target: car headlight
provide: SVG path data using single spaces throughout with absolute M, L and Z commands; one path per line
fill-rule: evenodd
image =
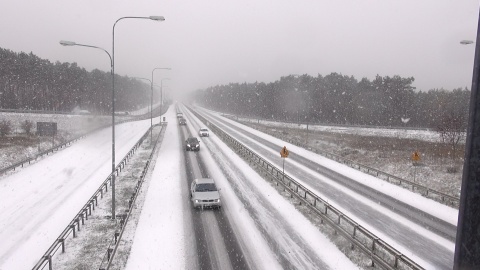
M 190 147 L 190 144 L 187 144 L 187 147 Z
M 199 147 L 198 143 L 195 147 Z
M 199 203 L 200 201 L 199 200 L 195 200 L 195 203 Z
M 215 199 L 214 201 L 218 203 L 220 202 L 220 199 Z

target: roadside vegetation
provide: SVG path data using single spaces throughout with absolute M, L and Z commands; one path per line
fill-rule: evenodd
M 292 128 L 273 126 L 247 121 L 240 122 L 258 130 L 280 138 L 294 140 L 307 145 L 311 149 L 315 149 L 342 156 L 357 163 L 371 167 L 407 180 L 413 181 L 453 196 L 459 197 L 461 185 L 465 146 L 463 142 L 459 143 L 454 152 L 451 145 L 439 139 L 437 143 L 418 139 L 407 139 L 395 137 L 370 136 L 313 130 L 307 130 L 300 128 Z M 415 150 L 420 154 L 420 161 L 412 162 L 412 155 Z

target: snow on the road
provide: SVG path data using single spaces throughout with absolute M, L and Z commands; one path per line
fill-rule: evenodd
M 166 115 L 169 121 L 154 169 L 151 178 L 150 183 L 135 234 L 134 241 L 126 267 L 126 269 L 189 269 L 186 264 L 185 238 L 182 201 L 186 199 L 182 197 L 181 192 L 182 184 L 186 179 L 185 168 L 182 162 L 181 149 L 183 149 L 178 140 L 179 133 L 176 124 L 175 110 L 170 108 Z
M 226 118 L 223 119 L 228 122 L 228 123 L 234 125 L 251 133 L 261 138 L 276 144 L 280 147 L 285 145 L 289 150 L 310 160 L 313 160 L 320 165 L 333 170 L 363 184 L 379 191 L 423 211 L 431 214 L 441 219 L 454 225 L 457 225 L 458 210 L 439 203 L 430 199 L 424 197 L 419 194 L 413 193 L 405 189 L 382 180 L 368 174 L 364 173 L 345 165 L 329 159 L 300 147 L 291 144 L 274 137 L 251 128 Z M 220 116 L 220 114 L 212 111 L 207 112 Z M 255 141 L 245 136 L 243 136 L 251 141 Z M 273 152 L 271 149 L 265 148 L 266 149 Z
M 288 251 L 283 254 L 296 269 L 315 269 L 319 267 L 314 262 L 314 258 L 310 258 L 304 249 L 314 250 L 319 258 L 331 269 L 354 269 L 358 268 L 324 235 L 301 213 L 243 160 L 218 138 L 214 133 L 209 137 L 202 139 L 203 143 L 208 146 L 202 149 L 200 154 L 221 189 L 223 203 L 230 218 L 234 220 L 240 235 L 244 237 L 250 234 L 245 230 L 250 228 L 242 228 L 243 224 L 255 222 L 263 224 L 264 228 L 257 228 L 257 230 L 266 228 L 265 233 L 273 237 L 281 247 L 277 249 Z M 248 207 L 254 208 L 259 214 L 253 217 L 239 198 L 243 198 L 248 201 Z M 276 269 L 271 265 L 265 263 L 265 254 L 257 258 L 263 260 L 263 265 L 256 265 L 261 269 Z M 264 244 L 264 240 L 257 244 L 254 239 L 243 239 L 252 248 Z M 301 247 L 294 241 L 294 237 L 300 237 Z M 226 179 L 225 174 L 222 169 L 227 172 L 232 182 Z M 258 235 L 257 241 L 265 236 Z M 191 132 L 197 132 L 190 125 Z M 260 220 L 253 221 L 252 218 L 259 218 Z M 198 129 L 204 124 L 197 124 Z M 254 254 L 259 253 L 258 249 Z
M 69 147 L 58 152 L 34 164 L 28 166 L 0 180 L 0 269 L 4 270 L 17 269 L 29 269 L 40 259 L 48 248 L 111 172 L 111 129 L 107 128 L 93 134 Z M 118 125 L 116 129 L 116 161 L 118 162 L 150 127 L 150 121 L 145 120 Z
M 94 134 L 55 154 L 0 180 L 0 240 L 0 269 L 28 269 L 33 266 L 110 172 L 111 167 L 111 129 L 107 128 Z M 258 269 L 281 269 L 278 258 L 259 229 L 258 224 L 264 224 L 283 246 L 284 250 L 292 249 L 292 243 L 287 234 L 292 234 L 301 239 L 324 262 L 334 269 L 352 269 L 357 268 L 312 224 L 247 164 L 235 154 L 212 133 L 210 137 L 202 139 L 207 147 L 202 148 L 200 155 L 221 188 L 222 197 L 229 220 L 233 220 L 233 230 L 237 233 L 251 263 Z M 186 243 L 193 240 L 185 238 L 194 234 L 185 231 L 184 207 L 186 198 L 182 194 L 184 187 L 185 175 L 182 154 L 183 148 L 179 141 L 174 109 L 170 109 L 167 116 L 171 123 L 167 128 L 155 167 L 136 233 L 131 255 L 127 264 L 128 269 L 189 269 L 189 261 Z M 290 150 L 345 174 L 382 191 L 394 190 L 393 196 L 422 207 L 441 218 L 451 222 L 456 221 L 456 212 L 447 207 L 342 165 L 330 161 L 299 147 L 287 144 Z M 150 125 L 150 120 L 128 123 L 118 126 L 116 134 L 116 157 L 117 163 Z M 282 254 L 291 259 L 291 264 L 304 265 L 303 250 L 298 250 L 293 254 Z M 249 204 L 261 213 L 259 221 L 254 219 L 240 198 L 250 199 Z M 280 145 L 284 144 L 282 141 L 249 128 L 252 133 Z M 263 203 L 281 210 L 272 215 Z M 279 228 L 277 216 L 286 222 Z M 192 133 L 196 135 L 196 130 L 189 124 Z M 233 125 L 241 125 L 230 120 Z M 197 127 L 201 125 L 190 123 Z
M 299 147 L 290 144 L 273 137 L 250 128 L 229 119 L 224 119 L 228 122 L 266 140 L 279 145 L 279 149 L 285 144 L 290 151 L 296 154 L 319 163 L 324 166 L 353 179 L 392 196 L 396 198 L 448 222 L 456 225 L 456 219 L 458 215 L 458 211 L 454 209 L 423 197 L 418 194 L 414 193 L 344 165 L 328 159 Z M 454 243 L 398 215 L 389 210 L 370 201 L 357 194 L 356 194 L 324 177 L 319 176 L 317 173 L 296 162 L 289 160 L 288 162 L 295 163 L 296 166 L 301 168 L 311 174 L 335 185 L 344 192 L 349 193 L 368 205 L 375 208 L 418 231 L 422 235 L 433 240 L 453 252 L 454 248 Z M 359 222 L 372 232 L 386 241 L 391 244 L 401 252 L 413 259 L 428 269 L 433 269 L 435 268 L 408 250 L 408 247 L 401 245 L 389 236 L 374 228 L 368 225 L 368 220 L 363 220 L 362 217 L 355 213 L 351 213 L 340 206 L 335 201 L 329 200 L 333 205 L 348 216 Z M 258 145 L 275 155 L 279 153 L 264 146 Z M 310 186 L 299 179 L 295 179 L 309 188 Z M 319 190 L 321 196 L 328 199 L 328 194 L 324 194 Z M 239 135 L 253 142 L 254 140 L 243 135 Z M 220 115 L 214 112 L 208 111 L 213 114 Z M 268 156 L 263 158 L 270 160 Z M 289 173 L 287 169 L 285 173 Z

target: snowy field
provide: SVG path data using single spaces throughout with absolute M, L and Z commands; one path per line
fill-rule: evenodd
M 327 125 L 308 125 L 308 131 L 322 131 L 343 134 L 347 134 L 380 137 L 390 137 L 408 139 L 414 139 L 432 142 L 440 142 L 441 139 L 438 133 L 432 130 L 424 129 L 414 129 L 386 128 L 364 127 L 334 126 Z M 252 118 L 248 118 L 225 115 L 226 117 L 240 121 L 260 124 L 265 126 L 283 128 L 287 128 L 305 130 L 307 129 L 307 124 L 285 123 L 276 121 L 260 120 Z

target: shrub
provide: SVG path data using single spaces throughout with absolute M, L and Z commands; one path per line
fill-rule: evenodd
M 10 121 L 6 120 L 2 120 L 0 123 L 0 136 L 2 136 L 2 137 L 11 133 L 12 129 L 12 125 Z
M 33 122 L 29 120 L 24 120 L 26 121 L 22 122 L 21 127 L 27 135 L 31 135 L 33 126 L 34 126 L 34 123 Z

